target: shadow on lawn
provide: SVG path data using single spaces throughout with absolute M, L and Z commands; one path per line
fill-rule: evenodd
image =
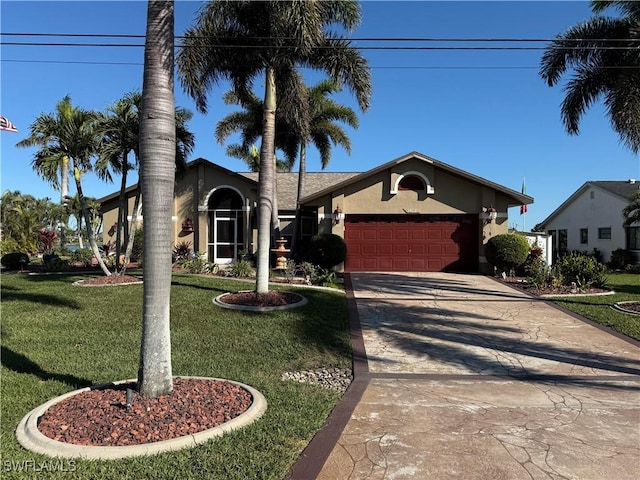
M 58 296 L 46 294 L 40 294 L 22 291 L 18 289 L 2 286 L 2 302 L 19 301 L 23 301 L 31 303 L 38 303 L 49 306 L 56 306 L 69 308 L 78 310 L 82 307 L 77 301 Z
M 0 363 L 7 368 L 19 374 L 25 374 L 34 375 L 44 381 L 52 380 L 60 382 L 70 386 L 76 389 L 87 387 L 92 385 L 92 381 L 67 374 L 61 374 L 48 372 L 44 370 L 37 364 L 25 356 L 2 345 L 1 350 Z

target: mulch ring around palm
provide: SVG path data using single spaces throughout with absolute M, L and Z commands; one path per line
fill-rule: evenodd
M 250 408 L 253 400 L 250 392 L 240 386 L 226 380 L 183 378 L 175 378 L 173 386 L 173 393 L 153 399 L 144 399 L 135 390 L 135 383 L 125 383 L 81 392 L 66 398 L 50 407 L 39 419 L 38 429 L 43 435 L 58 441 L 77 445 L 96 446 L 123 446 L 138 445 L 167 440 L 193 434 L 219 426 L 239 416 Z M 132 403 L 127 407 L 127 388 L 132 390 Z
M 253 291 L 245 291 L 225 294 L 217 298 L 219 301 L 227 304 L 236 305 L 260 307 L 267 307 L 291 305 L 300 302 L 301 296 L 295 293 L 273 290 L 262 294 L 257 294 Z

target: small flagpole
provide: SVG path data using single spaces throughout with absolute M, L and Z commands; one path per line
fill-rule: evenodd
M 526 215 L 528 208 L 527 210 L 526 205 L 523 211 L 522 210 L 523 224 L 523 232 L 526 232 Z M 526 194 L 526 188 L 525 177 L 523 177 L 522 189 L 522 193 L 523 195 Z

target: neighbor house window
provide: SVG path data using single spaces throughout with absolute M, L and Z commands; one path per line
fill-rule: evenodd
M 566 228 L 561 230 L 558 230 L 558 254 L 561 256 L 566 254 L 568 250 L 567 246 L 568 244 L 568 237 Z
M 598 228 L 598 239 L 603 240 L 610 240 L 611 238 L 611 227 L 604 227 L 602 228 Z
M 582 228 L 584 229 L 580 229 L 580 243 L 583 244 L 588 244 L 588 229 L 586 228 Z
M 640 227 L 628 227 L 628 249 L 635 250 L 640 250 Z

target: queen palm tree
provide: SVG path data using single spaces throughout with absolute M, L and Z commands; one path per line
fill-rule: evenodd
M 98 130 L 102 138 L 100 147 L 99 158 L 96 164 L 96 170 L 100 172 L 102 178 L 111 181 L 112 176 L 109 170 L 121 175 L 121 179 L 116 236 L 116 258 L 120 259 L 123 237 L 127 244 L 122 265 L 116 267 L 116 272 L 122 275 L 125 273 L 131 254 L 138 223 L 138 215 L 132 215 L 131 224 L 127 220 L 129 216 L 129 203 L 126 197 L 127 180 L 129 171 L 138 169 L 139 151 L 139 126 L 140 118 L 139 114 L 142 101 L 142 94 L 136 91 L 127 94 L 107 109 L 107 113 L 101 121 Z M 186 167 L 186 162 L 194 147 L 195 138 L 192 132 L 187 129 L 187 122 L 194 116 L 189 110 L 178 107 L 175 109 L 176 123 L 176 172 L 183 172 Z M 140 203 L 140 187 L 136 192 L 133 211 L 136 212 Z M 133 153 L 133 163 L 129 163 L 129 157 Z
M 561 107 L 562 120 L 568 133 L 579 134 L 579 122 L 586 109 L 602 97 L 613 127 L 624 144 L 635 154 L 640 150 L 640 1 L 614 1 L 592 0 L 591 9 L 597 14 L 610 7 L 616 8 L 622 13 L 621 17 L 614 18 L 597 15 L 568 29 L 564 34 L 558 35 L 546 49 L 541 61 L 540 76 L 551 86 L 556 85 L 567 70 L 571 69 L 575 72 L 565 87 L 566 94 Z
M 306 87 L 310 117 L 308 138 L 303 137 L 301 131 L 299 141 L 300 148 L 299 159 L 299 170 L 296 203 L 296 216 L 295 220 L 292 250 L 295 251 L 301 218 L 301 211 L 300 200 L 304 192 L 306 180 L 306 147 L 310 141 L 319 151 L 322 169 L 326 168 L 330 160 L 332 146 L 342 146 L 349 155 L 351 151 L 351 145 L 349 137 L 342 127 L 334 122 L 342 122 L 353 128 L 357 128 L 359 123 L 356 113 L 351 108 L 339 104 L 329 97 L 332 93 L 341 91 L 339 84 L 333 80 L 325 80 L 312 87 Z
M 64 162 L 69 161 L 73 170 L 76 190 L 81 205 L 89 242 L 94 255 L 106 276 L 112 274 L 101 258 L 90 219 L 88 207 L 81 183 L 82 175 L 92 169 L 92 159 L 96 154 L 98 146 L 98 137 L 96 133 L 96 126 L 99 115 L 95 112 L 72 106 L 70 96 L 65 96 L 56 106 L 56 111 L 52 114 L 42 114 L 30 125 L 30 135 L 18 143 L 17 147 L 25 147 L 36 146 L 41 148 L 34 154 L 32 162 L 34 170 L 44 179 L 57 188 L 59 184 L 58 175 L 61 166 Z
M 176 145 L 176 125 L 174 91 L 174 1 L 149 0 L 148 5 L 141 115 L 140 120 L 140 174 L 142 193 L 144 200 L 144 271 L 143 328 L 138 379 L 139 393 L 147 399 L 170 393 L 173 389 L 170 331 L 170 301 L 171 281 L 172 221 L 171 217 L 174 189 Z
M 102 172 L 102 177 L 111 180 L 111 175 L 109 171 L 109 167 L 116 173 L 121 174 L 121 182 L 119 194 L 116 240 L 116 259 L 120 259 L 122 240 L 122 236 L 127 236 L 128 203 L 126 195 L 128 172 L 136 166 L 129 162 L 129 155 L 133 153 L 136 165 L 138 160 L 139 112 L 142 96 L 140 92 L 130 92 L 107 108 L 107 112 L 99 124 L 98 130 L 101 137 L 101 142 L 98 161 L 96 163 L 96 170 Z M 116 273 L 118 270 L 118 262 L 116 262 Z
M 197 106 L 203 113 L 207 111 L 207 92 L 222 79 L 230 80 L 235 92 L 241 97 L 250 92 L 256 78 L 263 76 L 265 88 L 259 180 L 258 250 L 256 294 L 268 293 L 270 229 L 275 171 L 275 147 L 277 91 L 292 98 L 295 105 L 306 105 L 303 80 L 296 69 L 301 66 L 323 71 L 352 90 L 363 110 L 368 107 L 371 91 L 370 73 L 366 60 L 341 34 L 330 29 L 335 26 L 350 30 L 360 22 L 360 5 L 354 0 L 233 1 L 213 0 L 200 9 L 195 25 L 185 32 L 178 55 L 178 69 L 184 89 L 195 99 Z M 308 109 L 300 109 L 300 129 L 306 134 L 308 127 Z
M 227 105 L 232 104 L 240 105 L 245 111 L 234 112 L 221 119 L 216 126 L 215 134 L 218 142 L 223 144 L 229 135 L 236 132 L 241 132 L 242 143 L 228 146 L 227 155 L 244 160 L 254 172 L 260 172 L 260 154 L 254 144 L 262 134 L 264 119 L 264 102 L 252 92 L 247 92 L 241 97 L 232 90 L 223 95 L 223 99 Z M 291 128 L 289 123 L 294 121 L 283 117 L 291 110 L 281 109 L 276 116 L 274 148 L 284 151 L 286 160 L 280 160 L 274 153 L 275 168 L 276 172 L 291 171 L 296 158 L 297 140 L 294 136 L 290 135 Z M 273 235 L 272 246 L 280 236 L 278 213 L 277 188 L 276 175 L 273 175 L 273 187 L 271 203 L 271 220 Z

